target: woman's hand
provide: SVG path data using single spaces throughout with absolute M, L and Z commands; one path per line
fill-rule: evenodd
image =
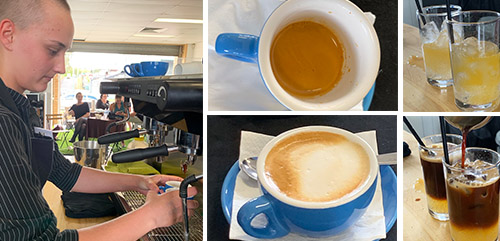
M 147 194 L 146 202 L 143 207 L 149 209 L 152 216 L 151 218 L 154 220 L 156 228 L 161 227 L 166 227 L 183 221 L 183 217 L 182 202 L 179 196 L 179 191 L 172 191 L 165 193 L 159 194 L 155 191 L 150 190 Z M 199 207 L 199 203 L 194 200 L 188 200 L 187 203 L 188 212 L 188 216 L 192 215 L 194 210 Z M 188 190 L 188 196 L 193 196 L 197 194 L 197 191 L 195 187 L 189 187 Z
M 159 192 L 160 190 L 158 186 L 163 185 L 168 181 L 180 181 L 184 180 L 182 178 L 177 176 L 163 175 L 155 175 L 153 176 L 143 176 L 142 180 L 141 178 L 137 186 L 136 192 L 137 191 L 145 195 L 149 192 L 147 191 Z

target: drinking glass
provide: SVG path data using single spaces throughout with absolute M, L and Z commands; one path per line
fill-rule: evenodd
M 448 202 L 450 234 L 454 241 L 467 241 L 471 240 L 480 241 L 492 241 L 497 240 L 498 234 L 499 202 L 499 173 L 500 155 L 495 151 L 483 148 L 466 148 L 465 157 L 465 166 L 461 167 L 461 158 L 450 160 L 450 165 L 443 161 L 445 172 L 446 187 Z
M 417 10 L 417 17 L 419 25 L 420 35 L 422 46 L 423 57 L 425 66 L 426 76 L 429 84 L 439 87 L 447 87 L 452 85 L 453 81 L 451 72 L 450 61 L 449 43 L 448 34 L 445 22 L 447 15 L 446 6 L 444 5 L 424 7 L 421 14 Z M 451 5 L 451 11 L 453 17 L 461 11 L 461 6 Z
M 453 17 L 453 21 L 447 21 L 447 24 L 454 34 L 453 37 L 449 34 L 450 40 L 452 73 L 454 81 L 454 88 L 455 102 L 458 108 L 465 111 L 492 111 L 498 106 L 500 95 L 500 66 L 499 41 L 500 13 L 489 11 L 463 11 Z
M 448 208 L 447 204 L 445 182 L 442 161 L 444 157 L 443 153 L 442 136 L 440 135 L 433 135 L 422 138 L 422 140 L 426 146 L 419 146 L 419 151 L 425 186 L 429 214 L 434 218 L 441 221 L 448 221 Z M 458 135 L 447 134 L 448 150 L 451 153 L 461 150 L 462 137 Z

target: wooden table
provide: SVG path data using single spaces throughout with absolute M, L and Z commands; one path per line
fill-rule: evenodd
M 408 241 L 415 240 L 434 240 L 438 241 L 447 240 L 451 240 L 449 229 L 448 222 L 444 222 L 438 221 L 431 217 L 428 211 L 425 189 L 423 182 L 423 175 L 420 163 L 418 148 L 418 144 L 414 137 L 409 133 L 404 131 L 403 137 L 404 141 L 408 143 L 412 152 L 411 155 L 403 159 L 403 224 L 404 226 L 403 239 Z
M 70 218 L 65 215 L 65 210 L 61 199 L 62 191 L 56 187 L 53 183 L 47 181 L 43 189 L 43 195 L 57 219 L 57 228 L 61 230 L 70 229 L 78 229 L 93 226 L 110 220 L 115 218 L 115 216 L 104 217 L 98 218 L 80 218 L 78 219 L 74 218 Z M 65 156 L 69 159 L 74 162 L 74 157 Z
M 419 29 L 410 25 L 404 24 L 403 29 L 403 111 L 408 112 L 460 112 L 461 110 L 455 105 L 454 98 L 453 87 L 442 88 L 434 87 L 427 82 L 421 48 Z M 495 110 L 500 112 L 500 107 Z

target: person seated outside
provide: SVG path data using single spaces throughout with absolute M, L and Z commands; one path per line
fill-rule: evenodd
M 75 142 L 77 135 L 80 142 L 81 141 L 82 141 L 86 134 L 87 118 L 89 117 L 90 113 L 90 109 L 88 103 L 81 101 L 83 100 L 83 96 L 81 92 L 78 92 L 76 95 L 77 103 L 72 106 L 69 110 L 68 113 L 71 115 L 75 117 L 75 130 L 73 135 L 71 139 L 70 140 L 71 143 Z
M 105 110 L 109 109 L 109 101 L 107 99 L 107 94 L 101 94 L 100 99 L 97 101 L 96 106 L 97 109 L 101 109 Z
M 123 97 L 119 95 L 115 95 L 115 103 L 111 104 L 109 108 L 110 112 L 115 119 L 117 119 L 121 120 L 126 117 L 127 117 L 127 115 L 124 104 L 123 99 Z

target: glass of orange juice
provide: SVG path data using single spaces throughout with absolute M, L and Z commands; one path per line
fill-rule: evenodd
M 429 83 L 434 86 L 441 87 L 446 87 L 451 86 L 453 82 L 450 64 L 449 39 L 445 21 L 447 16 L 446 5 L 437 5 L 435 6 L 429 6 L 422 9 L 422 13 L 417 12 L 417 17 L 419 24 L 419 29 L 422 45 L 422 49 L 425 66 L 426 76 Z M 456 16 L 461 11 L 461 7 L 456 5 L 451 5 L 451 10 L 452 16 Z
M 456 16 L 454 16 L 452 21 L 446 21 L 450 28 L 454 32 L 454 36 L 458 35 L 461 37 L 450 37 L 451 53 L 451 63 L 454 82 L 454 88 L 455 102 L 458 108 L 465 111 L 492 111 L 497 108 L 500 100 L 500 58 L 499 47 L 500 13 L 491 11 L 462 11 Z

